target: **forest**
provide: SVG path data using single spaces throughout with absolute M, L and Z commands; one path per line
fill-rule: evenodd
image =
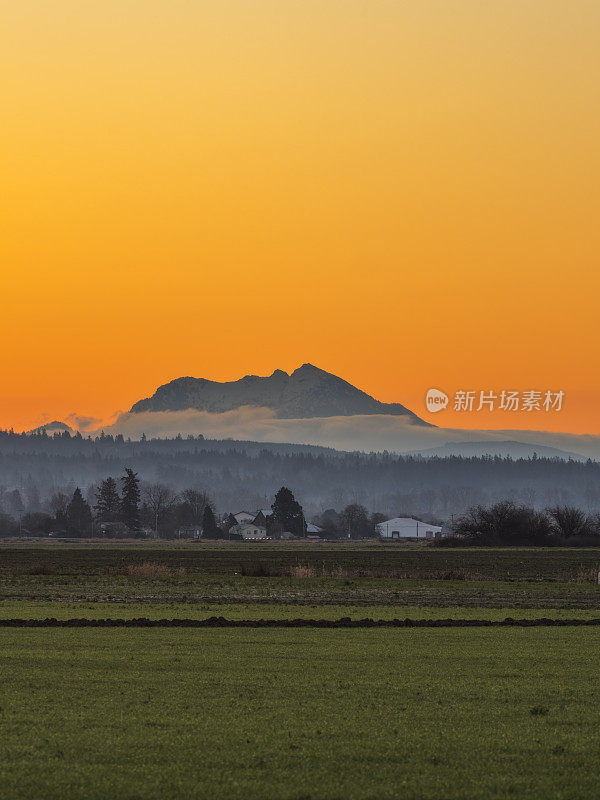
M 90 507 L 94 507 L 99 484 L 110 476 L 118 481 L 127 467 L 139 476 L 141 490 L 157 484 L 176 494 L 190 490 L 205 493 L 217 515 L 247 509 L 269 508 L 279 487 L 290 486 L 310 521 L 329 508 L 340 511 L 350 504 L 362 504 L 368 512 L 391 516 L 418 516 L 432 522 L 448 520 L 475 506 L 509 500 L 539 510 L 554 506 L 574 506 L 588 514 L 600 511 L 600 463 L 537 457 L 518 459 L 498 457 L 423 457 L 378 453 L 344 452 L 312 446 L 188 438 L 127 440 L 120 436 L 102 435 L 84 437 L 80 434 L 23 434 L 0 430 L 0 513 L 19 519 L 26 513 L 51 512 L 51 500 L 60 493 L 70 499 L 77 487 Z

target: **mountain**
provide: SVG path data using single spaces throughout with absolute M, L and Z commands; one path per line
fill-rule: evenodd
M 450 456 L 471 457 L 492 456 L 509 457 L 513 459 L 531 458 L 535 455 L 542 458 L 560 458 L 566 460 L 582 460 L 586 458 L 581 454 L 543 445 L 524 442 L 505 440 L 507 441 L 465 441 L 449 442 L 443 445 L 423 450 L 410 451 L 409 455 L 419 455 L 425 457 L 438 457 L 445 458 Z
M 408 409 L 397 403 L 383 403 L 336 376 L 307 363 L 289 374 L 279 369 L 266 377 L 251 375 L 229 382 L 217 382 L 201 378 L 185 377 L 179 378 L 159 387 L 153 396 L 136 402 L 131 409 L 131 413 L 166 411 L 180 411 L 193 409 L 217 413 L 229 411 L 245 406 L 266 407 L 275 411 L 277 417 L 284 419 L 300 419 L 320 417 L 387 414 L 407 416 L 413 423 L 425 426 L 430 426 Z
M 74 434 L 75 430 L 65 423 L 55 420 L 55 421 L 47 423 L 31 430 L 27 433 L 34 434 L 41 434 L 45 432 L 49 435 L 56 433 L 62 433 L 67 430 L 69 433 Z

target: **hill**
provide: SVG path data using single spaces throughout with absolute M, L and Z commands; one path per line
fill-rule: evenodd
M 537 457 L 582 460 L 586 458 L 581 454 L 539 444 L 515 441 L 491 441 L 465 441 L 449 442 L 443 445 L 432 448 L 409 452 L 413 455 L 420 455 L 424 457 L 437 457 L 444 458 L 452 456 L 456 456 L 468 458 L 475 457 L 491 456 L 508 457 L 513 459 Z
M 45 433 L 52 436 L 55 433 L 62 433 L 66 431 L 70 433 L 75 433 L 75 430 L 65 423 L 57 420 L 44 424 L 29 431 L 30 434 L 40 434 Z

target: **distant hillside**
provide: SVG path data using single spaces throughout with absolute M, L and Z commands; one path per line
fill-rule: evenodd
M 69 433 L 75 433 L 75 430 L 65 423 L 58 421 L 53 421 L 40 426 L 29 431 L 27 433 L 35 434 L 39 434 L 46 432 L 49 436 L 56 432 L 61 433 L 65 431 L 69 431 Z
M 557 458 L 580 460 L 584 459 L 583 455 L 547 446 L 516 441 L 481 441 L 477 442 L 464 441 L 460 442 L 449 442 L 441 446 L 417 451 L 411 451 L 411 455 L 420 455 L 426 457 L 438 457 L 445 458 L 450 456 L 471 457 L 481 457 L 486 455 L 508 457 L 515 459 L 522 458 L 531 458 L 535 455 L 545 458 Z
M 192 409 L 218 413 L 234 410 L 243 406 L 267 407 L 275 411 L 278 418 L 297 419 L 323 417 L 382 414 L 407 416 L 414 424 L 429 425 L 399 403 L 382 403 L 340 378 L 310 364 L 304 364 L 289 375 L 281 370 L 276 370 L 268 377 L 250 375 L 232 382 L 217 382 L 201 378 L 183 377 L 159 387 L 153 396 L 135 403 L 131 409 L 132 413 L 164 411 L 181 411 Z

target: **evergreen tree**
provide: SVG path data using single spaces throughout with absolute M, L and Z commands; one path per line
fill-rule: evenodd
M 237 523 L 237 521 L 235 517 L 232 513 L 230 513 L 227 518 L 224 524 L 224 529 L 228 534 L 232 527 L 234 527 Z
M 125 475 L 121 478 L 122 488 L 122 494 L 120 506 L 120 520 L 132 531 L 138 531 L 141 525 L 140 512 L 139 506 L 140 498 L 139 480 L 136 473 L 130 468 L 125 468 Z
M 301 537 L 305 536 L 305 521 L 302 507 L 296 500 L 290 489 L 286 487 L 281 487 L 276 494 L 274 502 L 271 507 L 276 520 L 283 526 L 283 529 L 291 532 L 295 535 Z
M 102 522 L 113 522 L 119 519 L 121 501 L 116 482 L 111 476 L 101 482 L 96 493 L 96 503 L 94 507 L 96 518 Z
M 215 519 L 214 514 L 211 507 L 207 504 L 204 509 L 203 516 L 202 524 L 203 534 L 204 537 L 213 537 L 217 531 L 217 527 Z
M 80 536 L 92 535 L 92 515 L 90 506 L 83 497 L 78 486 L 75 490 L 71 500 L 68 505 L 66 511 L 67 532 L 71 535 Z

